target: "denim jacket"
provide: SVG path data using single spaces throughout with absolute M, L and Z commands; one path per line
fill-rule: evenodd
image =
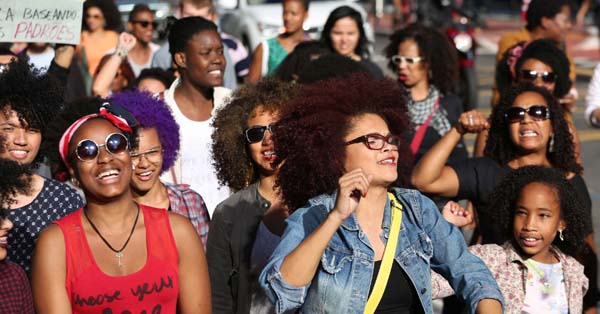
M 287 220 L 287 227 L 280 243 L 273 253 L 259 280 L 271 301 L 275 303 L 277 313 L 284 313 L 296 309 L 300 309 L 299 313 L 363 313 L 368 296 L 374 267 L 374 252 L 365 234 L 361 229 L 354 213 L 346 219 L 329 242 L 321 258 L 321 262 L 311 283 L 301 287 L 295 287 L 285 282 L 280 272 L 280 267 L 284 258 L 324 221 L 335 205 L 336 193 L 329 195 L 320 195 L 310 200 L 306 206 L 295 211 Z M 496 299 L 502 302 L 502 295 L 492 275 L 483 262 L 470 253 L 459 230 L 445 220 L 431 200 L 414 190 L 400 189 L 391 189 L 403 206 L 403 219 L 395 256 L 395 261 L 408 275 L 426 313 L 432 314 L 430 268 L 444 276 L 462 299 L 466 301 L 473 314 L 479 300 L 486 298 Z M 384 211 L 381 239 L 386 244 L 390 229 L 390 203 L 388 199 Z

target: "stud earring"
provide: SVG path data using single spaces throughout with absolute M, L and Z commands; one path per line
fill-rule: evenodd
M 562 241 L 564 241 L 564 237 L 562 231 L 564 231 L 559 229 L 558 231 L 559 233 L 559 239 Z
M 131 169 L 134 170 L 136 169 L 136 166 L 132 164 Z

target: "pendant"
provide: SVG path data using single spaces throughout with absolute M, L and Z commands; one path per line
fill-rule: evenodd
M 116 258 L 117 256 L 118 262 L 118 266 L 121 267 L 123 266 L 121 259 L 123 257 L 123 253 L 120 251 L 116 253 L 115 254 Z

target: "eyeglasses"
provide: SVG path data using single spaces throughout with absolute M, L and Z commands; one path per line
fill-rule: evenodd
M 129 151 L 129 143 L 127 139 L 123 134 L 119 133 L 112 133 L 107 136 L 105 140 L 105 144 L 97 144 L 95 141 L 88 139 L 83 140 L 78 143 L 75 152 L 76 155 L 79 160 L 84 162 L 89 161 L 96 159 L 99 154 L 100 147 L 104 147 L 109 154 L 114 155 L 123 153 Z
M 143 20 L 139 20 L 137 21 L 131 21 L 131 23 L 136 24 L 138 24 L 144 28 L 147 28 L 148 26 L 152 26 L 152 28 L 157 28 L 158 24 L 157 22 L 152 22 Z
M 395 55 L 391 57 L 391 59 L 392 63 L 398 65 L 404 62 L 405 62 L 410 65 L 413 65 L 421 62 L 425 60 L 424 59 L 423 57 L 408 57 L 399 55 Z
M 273 133 L 273 125 L 269 125 L 265 126 L 254 126 L 249 128 L 244 131 L 246 139 L 250 144 L 259 142 L 263 140 L 264 138 L 265 132 L 268 130 L 272 135 Z
M 141 161 L 143 156 L 144 157 L 145 157 L 147 161 L 153 164 L 159 164 L 162 159 L 162 152 L 163 152 L 161 147 L 155 147 L 150 149 L 143 152 L 134 152 L 130 153 L 131 158 L 133 165 L 138 165 Z
M 512 107 L 507 110 L 504 115 L 505 118 L 508 123 L 515 123 L 523 121 L 526 113 L 535 121 L 543 121 L 550 118 L 551 114 L 549 108 L 543 105 L 533 105 L 526 109 L 519 107 Z
M 541 78 L 544 83 L 551 83 L 555 82 L 556 78 L 556 73 L 552 72 L 540 72 L 533 70 L 522 70 L 521 72 L 521 76 L 524 80 L 531 81 L 535 81 L 538 77 L 542 77 Z
M 363 135 L 347 142 L 346 141 L 346 145 L 349 145 L 357 143 L 362 143 L 366 145 L 369 149 L 374 150 L 381 150 L 385 145 L 385 143 L 398 147 L 400 143 L 400 137 L 393 135 L 384 136 L 376 133 L 371 134 Z

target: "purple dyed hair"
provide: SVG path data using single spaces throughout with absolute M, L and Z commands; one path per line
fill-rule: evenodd
M 176 122 L 170 109 L 165 102 L 157 98 L 153 97 L 150 93 L 137 91 L 124 91 L 113 95 L 109 98 L 111 102 L 121 105 L 131 113 L 137 120 L 141 129 L 145 129 L 156 128 L 160 142 L 163 148 L 163 164 L 161 170 L 161 174 L 173 166 L 176 158 L 178 154 L 180 145 L 179 126 Z

